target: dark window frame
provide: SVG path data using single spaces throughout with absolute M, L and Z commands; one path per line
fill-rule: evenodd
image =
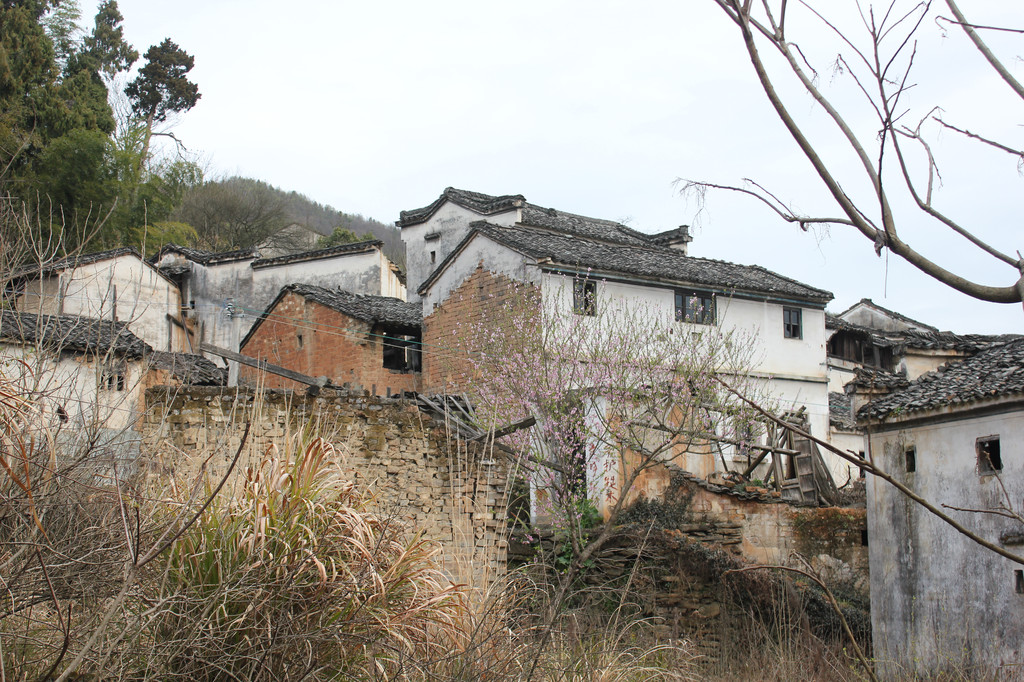
M 784 337 L 791 339 L 803 339 L 802 308 L 788 307 L 783 307 L 783 315 Z
M 677 289 L 674 296 L 675 300 L 675 321 L 692 324 L 709 325 L 717 325 L 717 315 L 715 293 L 708 291 L 690 291 Z
M 1000 439 L 998 434 L 979 437 L 976 441 L 976 454 L 978 471 L 979 475 L 994 475 L 1000 473 L 1003 469 L 1003 463 L 1001 457 Z
M 916 471 L 916 447 L 911 446 L 904 449 L 905 462 L 906 473 L 912 473 Z
M 597 312 L 597 282 L 593 279 L 578 277 L 573 279 L 573 313 L 578 315 L 591 316 L 596 316 Z

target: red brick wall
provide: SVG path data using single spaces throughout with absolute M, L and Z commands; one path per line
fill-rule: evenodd
M 506 306 L 513 301 L 519 301 L 540 294 L 535 287 L 486 270 L 481 264 L 444 302 L 423 319 L 423 391 L 427 393 L 472 391 L 472 368 L 468 360 L 469 354 L 480 349 L 481 344 L 472 338 L 474 330 L 484 325 L 500 324 L 502 319 L 507 319 Z
M 350 317 L 291 292 L 282 298 L 241 349 L 241 353 L 314 377 L 326 376 L 336 385 L 347 383 L 370 391 L 376 395 L 394 394 L 403 391 L 419 391 L 420 373 L 408 373 L 384 368 L 380 331 L 372 329 L 368 323 Z M 306 388 L 290 379 L 267 373 L 264 381 L 267 388 Z M 256 382 L 258 370 L 242 366 L 239 377 L 252 382 Z

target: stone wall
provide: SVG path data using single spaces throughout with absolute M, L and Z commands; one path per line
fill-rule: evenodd
M 341 455 L 341 466 L 354 482 L 374 494 L 380 512 L 397 516 L 441 546 L 445 564 L 454 579 L 478 585 L 503 571 L 505 551 L 504 516 L 506 488 L 503 464 L 499 454 L 452 439 L 413 403 L 356 392 L 325 390 L 315 398 L 298 392 L 197 387 L 183 388 L 157 387 L 147 391 L 148 410 L 142 424 L 143 448 L 151 475 L 191 485 L 204 465 L 212 481 L 223 475 L 240 445 L 246 423 L 251 430 L 228 489 L 236 485 L 246 469 L 257 464 L 273 443 L 281 454 L 306 429 L 330 439 Z
M 743 658 L 742 648 L 751 644 L 751 633 L 783 627 L 795 632 L 805 628 L 827 642 L 846 644 L 841 622 L 822 591 L 807 581 L 795 581 L 792 575 L 770 570 L 735 572 L 752 564 L 737 552 L 744 532 L 740 524 L 724 521 L 702 521 L 667 529 L 645 524 L 631 524 L 620 528 L 583 571 L 580 594 L 598 595 L 588 603 L 590 613 L 613 615 L 622 604 L 650 621 L 655 636 L 662 641 L 690 640 L 705 666 L 720 658 Z M 550 533 L 513 534 L 508 553 L 512 564 L 534 562 L 533 567 L 557 564 L 557 557 L 565 552 L 564 543 Z M 870 623 L 866 597 L 858 599 L 837 591 L 844 616 L 862 646 L 870 645 Z

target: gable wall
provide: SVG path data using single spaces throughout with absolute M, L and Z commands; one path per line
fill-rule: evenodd
M 18 299 L 16 307 L 24 312 L 80 316 L 125 322 L 130 330 L 156 350 L 169 351 L 187 351 L 187 342 L 184 331 L 168 319 L 168 315 L 178 316 L 182 300 L 177 287 L 136 256 L 123 255 L 84 265 L 57 275 L 28 282 L 25 291 Z
M 269 317 L 260 324 L 242 349 L 241 353 L 314 377 L 326 376 L 336 385 L 350 384 L 368 391 L 374 395 L 389 395 L 402 392 L 419 390 L 419 373 L 398 371 L 384 368 L 381 332 L 362 320 L 358 320 L 289 291 L 277 304 Z M 241 378 L 253 383 L 260 382 L 267 387 L 305 390 L 306 386 L 280 376 L 243 366 L 239 370 Z
M 513 225 L 518 219 L 519 211 L 515 209 L 495 215 L 483 216 L 450 202 L 444 205 L 426 222 L 412 226 L 401 228 L 401 236 L 406 248 L 407 282 L 410 302 L 419 299 L 418 288 L 444 259 L 461 241 L 468 232 L 468 225 L 473 222 L 483 220 L 498 225 Z M 441 234 L 440 238 L 427 241 L 425 236 L 434 233 Z M 435 254 L 435 260 L 431 263 L 430 254 L 432 250 Z
M 1015 573 L 1023 567 L 971 542 L 888 485 L 870 476 L 867 481 L 871 574 L 871 611 L 875 655 L 890 676 L 898 672 L 929 678 L 943 670 L 961 672 L 961 666 L 981 665 L 993 670 L 1005 662 L 1019 664 L 1024 654 L 1024 596 L 1016 591 Z M 900 430 L 893 426 L 870 435 L 870 455 L 875 463 L 934 504 L 990 510 L 1009 503 L 1017 510 L 1024 499 L 1024 406 L 1000 414 L 955 420 L 956 416 Z M 1006 545 L 999 540 L 1004 534 L 1023 531 L 1021 522 L 991 514 L 949 511 L 953 517 L 981 536 L 1021 555 L 1021 544 Z M 976 438 L 997 434 L 1000 439 L 1003 470 L 999 477 L 978 474 Z M 916 449 L 916 472 L 906 472 L 905 452 L 910 446 Z M 987 680 L 989 676 L 973 670 L 967 677 Z M 1006 668 L 1002 672 L 1012 676 L 1016 668 Z

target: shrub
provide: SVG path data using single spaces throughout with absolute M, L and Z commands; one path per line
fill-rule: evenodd
M 461 599 L 459 590 L 445 579 L 433 560 L 435 549 L 422 539 L 407 537 L 404 525 L 393 518 L 381 518 L 370 511 L 371 499 L 341 478 L 334 448 L 323 438 L 313 438 L 291 459 L 279 457 L 273 445 L 259 467 L 247 471 L 241 494 L 234 499 L 218 499 L 175 545 L 160 576 L 151 576 L 167 606 L 153 636 L 153 653 L 162 675 L 204 679 L 353 679 L 391 676 L 409 662 L 435 656 L 435 630 L 454 627 Z

